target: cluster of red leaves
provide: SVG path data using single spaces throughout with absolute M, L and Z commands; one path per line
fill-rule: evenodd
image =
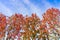
M 15 37 L 20 35 L 21 26 L 22 28 L 24 23 L 24 18 L 22 14 L 15 14 L 13 15 L 10 17 L 9 16 L 8 25 L 8 37 L 11 38 L 9 37 L 15 38 Z
M 54 33 L 57 33 L 59 35 L 60 33 L 59 33 L 60 32 L 58 28 L 60 28 L 59 26 L 60 26 L 59 24 L 60 24 L 60 21 L 59 20 L 60 20 L 60 11 L 57 9 L 52 8 L 47 10 L 46 12 L 43 14 L 43 19 L 42 20 L 40 20 L 39 33 L 40 35 L 38 36 L 38 39 L 41 39 L 42 38 L 42 40 L 47 39 L 49 40 L 48 36 L 50 36 L 49 34 L 53 33 L 54 32 Z M 54 31 L 52 32 L 52 31 Z M 44 35 L 44 36 L 43 36 Z
M 0 14 L 0 38 L 2 38 L 3 37 L 5 33 L 6 23 L 6 16 L 2 14 Z
M 38 26 L 40 25 L 40 20 L 38 16 L 35 14 L 30 15 L 32 16 L 26 16 L 25 21 L 25 23 L 23 27 L 24 32 L 23 32 L 22 36 L 25 36 L 23 37 L 29 40 L 30 40 L 30 36 L 31 37 L 34 39 L 35 39 L 37 34 L 36 34 L 38 30 Z
M 0 13 L 0 39 L 2 36 L 5 35 L 5 32 L 8 32 L 8 34 L 7 34 L 7 38 L 13 38 L 13 39 L 16 38 L 16 35 L 18 37 L 18 40 L 22 40 L 19 38 L 23 36 L 23 40 L 26 40 L 27 39 L 28 40 L 32 39 L 35 40 L 36 38 L 41 39 L 42 38 L 44 40 L 46 37 L 48 40 L 50 39 L 48 39 L 48 35 L 50 34 L 51 30 L 55 30 L 59 34 L 59 30 L 57 28 L 59 28 L 60 25 L 60 21 L 59 20 L 60 20 L 60 11 L 58 9 L 53 8 L 49 9 L 43 14 L 43 19 L 41 21 L 40 18 L 36 14 L 33 14 L 31 16 L 26 15 L 26 16 L 23 16 L 22 14 L 15 14 L 10 17 L 8 17 L 8 19 L 6 19 L 6 16 Z M 21 30 L 23 31 L 21 32 Z M 8 29 L 6 30 L 6 29 Z M 38 34 L 40 34 L 38 35 Z M 43 36 L 43 35 L 45 35 Z M 8 20 L 8 21 L 7 20 Z M 7 21 L 7 22 L 6 22 Z M 50 31 L 49 31 L 50 30 Z M 43 38 L 44 38 L 44 39 Z
M 58 25 L 60 22 L 59 23 L 60 16 L 59 18 L 60 14 L 60 11 L 57 9 L 51 8 L 53 9 L 48 9 L 46 12 L 45 14 L 44 12 L 43 19 L 45 22 L 46 23 L 48 24 L 50 28 L 55 28 L 55 25 Z

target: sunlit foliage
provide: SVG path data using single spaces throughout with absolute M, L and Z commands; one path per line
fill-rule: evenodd
M 16 40 L 14 39 L 21 40 L 37 40 L 35 39 L 40 40 L 58 40 L 60 37 L 60 10 L 59 10 L 55 8 L 51 8 L 47 10 L 42 16 L 42 20 L 40 20 L 40 19 L 37 15 L 36 13 L 32 13 L 32 15 L 31 16 L 25 15 L 27 16 L 23 16 L 23 14 L 16 13 L 9 17 L 6 16 L 1 13 L 0 14 L 0 39 L 1 39 L 5 40 L 2 38 L 5 38 L 7 40 Z M 6 37 L 6 35 L 7 35 L 7 36 Z

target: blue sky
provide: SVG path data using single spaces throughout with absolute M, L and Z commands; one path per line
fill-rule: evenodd
M 0 12 L 1 12 L 7 16 L 10 16 L 15 13 L 22 13 L 23 15 L 27 15 L 25 14 L 30 15 L 33 13 L 35 13 L 41 18 L 42 18 L 42 14 L 48 9 L 53 7 L 54 8 L 60 9 L 60 0 L 0 0 Z

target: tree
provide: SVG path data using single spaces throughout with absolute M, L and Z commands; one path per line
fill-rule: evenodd
M 0 14 L 0 40 L 3 40 L 1 39 L 5 40 L 3 38 L 6 37 L 5 35 L 7 35 L 7 38 L 5 39 L 7 40 L 11 40 L 9 39 L 14 40 L 14 39 L 21 40 L 32 40 L 30 39 L 34 40 L 38 39 L 36 40 L 53 40 L 51 39 L 58 40 L 60 37 L 60 11 L 58 9 L 54 8 L 51 8 L 47 10 L 43 15 L 43 17 L 41 21 L 40 18 L 35 14 L 33 12 L 31 16 L 26 15 L 26 16 L 21 15 L 23 14 L 18 14 L 16 13 L 9 17 L 6 16 L 1 13 Z
M 8 39 L 9 39 L 13 38 L 11 39 L 13 40 L 17 37 L 15 36 L 19 36 L 17 35 L 20 34 L 21 27 L 23 26 L 24 22 L 24 18 L 22 14 L 16 14 L 12 15 L 10 18 L 9 16 L 8 25 L 9 25 L 8 28 Z M 20 39 L 20 36 L 19 37 Z
M 6 26 L 7 25 L 6 20 L 6 16 L 1 13 L 0 14 L 0 39 L 1 39 L 5 36 Z
M 32 40 L 30 39 L 34 40 L 38 37 L 37 36 L 38 29 L 37 29 L 40 24 L 38 23 L 40 23 L 40 19 L 39 18 L 36 14 L 32 14 L 29 18 L 29 16 L 26 16 L 25 21 L 25 25 L 24 23 L 23 29 L 24 31 L 22 35 L 23 35 L 23 40 Z
M 60 21 L 59 21 L 60 20 L 60 11 L 58 9 L 52 8 L 47 10 L 46 13 L 44 13 L 43 18 L 44 21 L 45 21 L 45 23 L 49 31 L 49 37 L 51 37 L 54 38 L 55 40 L 58 40 L 58 37 L 60 35 L 59 32 L 60 31 L 59 29 L 60 29 L 60 27 L 59 27 L 60 25 L 59 25 L 60 24 Z M 58 28 L 59 28 L 59 29 Z M 53 34 L 53 35 L 52 35 Z M 58 36 L 57 35 L 58 35 Z

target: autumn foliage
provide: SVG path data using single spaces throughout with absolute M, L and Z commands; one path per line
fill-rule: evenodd
M 0 38 L 2 38 L 5 34 L 6 22 L 6 16 L 2 14 L 0 14 Z
M 0 39 L 2 39 L 6 37 L 6 39 L 7 40 L 11 40 L 9 39 L 14 40 L 14 39 L 21 40 L 32 40 L 30 39 L 34 40 L 38 39 L 36 40 L 50 40 L 55 39 L 53 40 L 58 40 L 60 36 L 60 10 L 59 10 L 55 8 L 50 8 L 52 9 L 49 9 L 44 13 L 42 17 L 43 17 L 41 21 L 40 18 L 36 15 L 38 14 L 32 13 L 32 15 L 30 16 L 26 15 L 26 16 L 21 15 L 23 14 L 18 14 L 16 13 L 13 15 L 9 17 L 5 16 L 4 14 L 0 13 Z M 7 35 L 8 36 L 6 36 L 6 35 Z

